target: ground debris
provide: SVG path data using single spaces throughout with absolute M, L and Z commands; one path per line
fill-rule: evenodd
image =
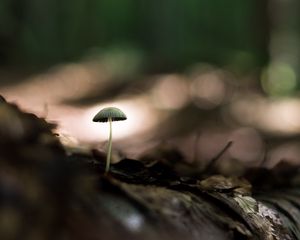
M 140 161 L 126 158 L 111 166 L 110 174 L 104 175 L 105 154 L 95 150 L 66 152 L 57 137 L 52 131 L 54 126 L 32 114 L 22 112 L 17 106 L 8 103 L 0 97 L 0 240 L 7 240 L 43 240 L 54 239 L 95 240 L 102 239 L 113 240 L 122 239 L 145 240 L 164 239 L 168 240 L 191 239 L 221 240 L 240 239 L 299 239 L 299 224 L 295 218 L 300 204 L 299 191 L 291 189 L 281 196 L 271 189 L 258 195 L 251 181 L 241 177 L 225 177 L 218 174 L 202 178 L 198 175 L 182 175 L 177 160 L 183 157 L 177 153 L 164 155 L 163 160 L 157 159 Z M 171 163 L 166 160 L 175 155 L 176 161 Z M 185 170 L 190 166 L 185 165 Z

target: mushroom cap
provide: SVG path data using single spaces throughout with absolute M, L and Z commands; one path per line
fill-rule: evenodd
M 104 108 L 101 110 L 94 116 L 93 121 L 96 122 L 107 122 L 111 117 L 112 121 L 119 121 L 126 120 L 127 118 L 125 114 L 119 109 L 115 107 L 106 107 L 108 108 Z

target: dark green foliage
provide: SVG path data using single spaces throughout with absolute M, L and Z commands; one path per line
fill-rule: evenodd
M 95 49 L 104 49 L 108 47 L 128 45 L 146 52 L 150 64 L 149 68 L 160 69 L 181 68 L 198 61 L 210 62 L 222 65 L 228 65 L 237 70 L 244 70 L 257 66 L 261 66 L 266 60 L 268 30 L 263 15 L 267 13 L 264 4 L 259 4 L 254 1 L 197 1 L 193 0 L 181 1 L 142 1 L 126 0 L 122 1 L 112 0 L 46 0 L 42 1 L 32 0 L 25 1 L 5 0 L 0 3 L 0 43 L 0 53 L 5 64 L 47 65 L 65 61 L 76 60 Z

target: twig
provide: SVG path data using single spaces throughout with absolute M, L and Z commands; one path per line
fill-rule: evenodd
M 211 160 L 207 165 L 204 170 L 204 173 L 211 173 L 219 158 L 230 148 L 233 143 L 233 141 L 229 141 L 223 149 L 213 158 Z

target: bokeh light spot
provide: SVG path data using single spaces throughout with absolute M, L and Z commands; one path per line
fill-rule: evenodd
M 159 78 L 158 82 L 153 88 L 152 95 L 154 103 L 158 108 L 165 109 L 179 109 L 181 108 L 188 103 L 189 100 L 188 87 L 187 81 L 182 76 L 174 74 L 169 74 L 171 75 L 165 75 Z
M 261 80 L 263 88 L 267 94 L 274 96 L 279 95 L 285 95 L 289 94 L 295 90 L 297 83 L 296 74 L 293 68 L 289 65 L 285 63 L 273 63 L 263 72 Z

